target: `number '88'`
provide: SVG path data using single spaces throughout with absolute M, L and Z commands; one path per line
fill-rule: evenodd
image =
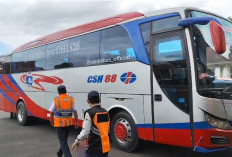
M 106 75 L 105 80 L 106 83 L 111 83 L 109 82 L 113 83 L 116 82 L 117 76 L 118 75 L 115 74 L 111 75 Z

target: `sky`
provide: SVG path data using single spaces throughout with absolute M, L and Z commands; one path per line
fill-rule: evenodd
M 0 56 L 10 52 L 14 49 L 23 44 L 43 36 L 49 34 L 83 24 L 89 22 L 123 13 L 135 11 L 144 12 L 166 8 L 188 6 L 195 7 L 213 12 L 227 18 L 228 16 L 232 16 L 231 0 L 139 0 L 104 0 L 100 1 L 94 0 L 89 1 L 87 0 L 0 0 Z

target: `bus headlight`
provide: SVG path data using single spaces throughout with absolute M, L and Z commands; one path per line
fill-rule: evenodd
M 217 128 L 222 129 L 228 130 L 232 129 L 232 128 L 231 124 L 227 121 L 222 120 L 214 117 L 206 113 L 205 112 L 205 117 L 207 122 L 211 125 Z

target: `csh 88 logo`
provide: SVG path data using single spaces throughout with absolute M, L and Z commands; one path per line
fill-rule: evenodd
M 97 75 L 89 76 L 87 80 L 87 83 L 102 83 L 104 81 L 106 83 L 115 83 L 117 79 L 117 75 L 115 74 L 111 75 L 104 75 L 106 76 L 102 75 Z

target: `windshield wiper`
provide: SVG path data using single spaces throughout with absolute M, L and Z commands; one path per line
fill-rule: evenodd
M 227 87 L 224 91 L 223 89 L 222 93 L 225 93 L 232 92 L 232 86 Z
M 225 89 L 223 88 L 204 88 L 197 90 L 200 92 L 219 92 L 217 91 L 221 92 Z
M 221 93 L 222 100 L 223 99 L 232 99 L 232 86 L 227 87 L 225 90 L 224 89 Z
M 198 91 L 200 94 L 200 95 L 211 98 L 216 98 L 221 99 L 222 95 L 223 94 L 221 94 L 224 89 L 225 88 L 201 88 L 203 89 L 199 89 Z
M 199 89 L 198 92 L 202 94 L 201 95 L 212 98 L 225 99 L 232 99 L 232 86 L 227 87 L 226 89 L 222 88 L 207 88 Z

